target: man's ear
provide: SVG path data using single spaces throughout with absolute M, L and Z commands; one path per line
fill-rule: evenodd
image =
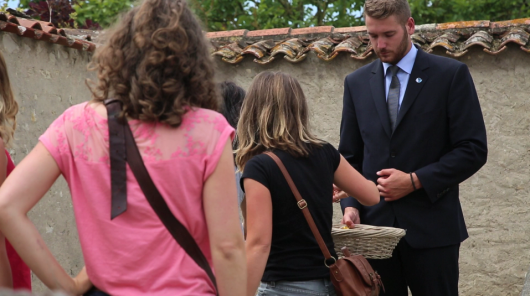
M 406 27 L 408 34 L 411 35 L 415 32 L 415 22 L 413 18 L 411 17 L 409 17 L 408 21 L 407 19 Z

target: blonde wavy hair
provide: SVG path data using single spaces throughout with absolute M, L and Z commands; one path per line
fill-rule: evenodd
M 97 72 L 98 83 L 87 82 L 96 102 L 102 102 L 108 98 L 116 98 L 124 104 L 121 119 L 125 116 L 147 122 L 162 122 L 176 128 L 181 124 L 183 115 L 192 107 L 196 107 L 217 110 L 219 98 L 214 78 L 214 70 L 209 51 L 209 46 L 199 23 L 189 8 L 185 0 L 144 0 L 124 15 L 114 28 L 108 34 L 108 41 L 96 51 L 89 68 Z
M 309 130 L 309 113 L 305 96 L 297 80 L 286 74 L 279 72 L 272 72 L 266 71 L 257 75 L 254 79 L 243 102 L 240 119 L 237 128 L 237 138 L 239 145 L 236 151 L 236 163 L 239 170 L 243 171 L 245 164 L 254 156 L 268 150 L 277 149 L 284 150 L 296 157 L 308 157 L 312 146 L 321 146 L 323 142 L 315 137 Z
M 6 65 L 5 60 L 1 52 L 0 53 L 0 124 L 0 136 L 4 143 L 5 147 L 11 147 L 11 145 L 16 127 L 16 116 L 18 112 L 18 104 L 14 98 Z

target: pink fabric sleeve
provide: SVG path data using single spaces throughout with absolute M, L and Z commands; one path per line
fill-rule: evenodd
M 230 126 L 224 117 L 220 114 L 217 115 L 219 116 L 215 121 L 215 129 L 220 132 L 216 142 L 214 148 L 210 154 L 206 156 L 206 166 L 204 176 L 204 181 L 206 181 L 216 168 L 224 149 L 227 140 L 231 141 L 235 138 L 235 133 L 234 129 Z
M 63 114 L 58 117 L 48 128 L 43 135 L 39 136 L 39 141 L 43 144 L 53 157 L 62 173 L 66 177 L 65 170 L 67 166 L 68 156 L 70 152 L 69 142 L 67 139 L 66 131 L 65 130 L 66 114 L 70 110 L 66 110 Z

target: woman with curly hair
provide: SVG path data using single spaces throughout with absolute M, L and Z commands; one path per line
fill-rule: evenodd
M 98 83 L 89 85 L 95 99 L 67 109 L 42 135 L 38 144 L 13 172 L 0 189 L 0 229 L 38 277 L 51 289 L 58 289 L 77 295 L 85 293 L 93 285 L 99 289 L 90 295 L 216 295 L 244 295 L 246 276 L 243 238 L 239 224 L 231 140 L 235 131 L 217 111 L 218 97 L 207 42 L 199 24 L 183 0 L 144 0 L 124 16 L 110 34 L 107 43 L 99 48 L 93 58 L 92 67 L 97 71 Z M 206 273 L 173 238 L 148 202 L 129 166 L 126 170 L 126 210 L 111 218 L 111 180 L 109 142 L 108 117 L 104 101 L 110 98 L 117 100 L 123 107 L 118 119 L 127 121 L 146 168 L 172 215 L 185 226 L 215 272 L 217 289 Z M 43 196 L 60 174 L 64 176 L 70 188 L 81 246 L 86 266 L 76 278 L 72 279 L 57 262 L 28 218 L 26 214 Z
M 15 166 L 6 148 L 10 148 L 16 126 L 16 116 L 18 112 L 18 104 L 14 98 L 4 57 L 0 51 L 0 150 L 5 152 L 5 156 L 0 152 L 0 185 L 4 182 L 6 178 L 13 170 Z M 31 279 L 30 270 L 13 248 L 0 232 L 0 287 L 5 287 L 9 288 L 31 290 Z
M 253 295 L 257 289 L 260 295 L 290 296 L 315 295 L 336 295 L 330 280 L 330 273 L 323 254 L 301 211 L 287 182 L 275 161 L 263 152 L 272 152 L 282 161 L 303 198 L 330 253 L 337 259 L 331 235 L 333 210 L 332 205 L 334 183 L 366 206 L 379 203 L 379 193 L 374 183 L 364 178 L 346 161 L 332 145 L 315 137 L 309 129 L 309 111 L 304 94 L 297 80 L 280 72 L 262 72 L 255 77 L 244 100 L 237 130 L 239 144 L 235 161 L 242 172 L 242 183 L 246 194 L 247 226 L 246 246 L 248 275 L 247 295 Z

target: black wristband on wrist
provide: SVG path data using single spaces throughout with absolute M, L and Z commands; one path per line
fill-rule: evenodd
M 410 177 L 412 185 L 414 191 L 418 190 L 417 189 L 414 182 L 412 172 L 408 174 L 410 174 Z

